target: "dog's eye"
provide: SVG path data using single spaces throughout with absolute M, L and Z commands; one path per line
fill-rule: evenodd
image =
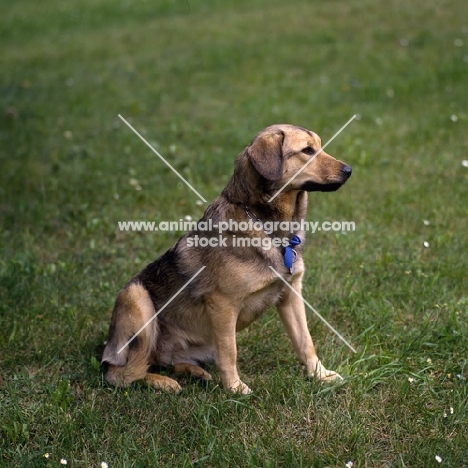
M 301 151 L 304 153 L 308 155 L 313 155 L 315 154 L 315 150 L 311 147 L 310 146 L 305 148 Z

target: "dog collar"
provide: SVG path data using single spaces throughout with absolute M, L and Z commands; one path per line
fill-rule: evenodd
M 297 252 L 293 248 L 301 243 L 301 239 L 295 234 L 289 241 L 289 245 L 283 248 L 284 265 L 289 269 L 292 275 L 292 268 L 293 264 L 297 259 Z
M 282 248 L 282 252 L 284 260 L 284 264 L 286 268 L 288 268 L 291 274 L 293 273 L 293 265 L 297 260 L 297 253 L 293 248 L 301 244 L 301 240 L 299 236 L 295 235 L 289 240 L 289 245 Z M 245 205 L 244 207 L 247 215 L 252 220 L 260 222 L 263 226 L 263 221 L 257 216 Z M 274 231 L 273 233 L 275 237 L 279 237 Z

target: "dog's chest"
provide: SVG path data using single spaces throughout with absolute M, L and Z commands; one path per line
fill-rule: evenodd
M 238 317 L 236 328 L 238 332 L 248 326 L 262 315 L 266 308 L 277 303 L 284 293 L 286 287 L 280 280 L 274 282 L 266 287 L 251 294 L 243 300 Z

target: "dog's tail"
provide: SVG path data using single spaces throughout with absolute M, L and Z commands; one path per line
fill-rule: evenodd
M 107 363 L 108 367 L 105 378 L 112 385 L 127 387 L 133 381 L 143 379 L 146 375 L 150 364 L 150 360 L 156 346 L 158 331 L 157 321 L 154 317 L 156 312 L 152 301 L 147 290 L 140 283 L 132 282 L 119 292 L 112 315 L 108 339 L 102 358 L 102 363 Z

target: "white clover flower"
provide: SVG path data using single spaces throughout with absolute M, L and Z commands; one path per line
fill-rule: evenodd
M 454 410 L 453 407 L 450 407 L 450 414 L 454 414 Z
M 429 248 L 430 245 L 429 242 L 425 241 L 424 242 L 423 244 L 425 248 Z
M 139 191 L 143 189 L 142 188 L 139 182 L 136 178 L 130 178 L 129 180 L 129 184 L 135 188 L 135 190 Z
M 47 459 L 50 458 L 50 454 L 48 453 L 44 453 L 43 457 Z
M 411 377 L 408 377 L 408 381 L 411 383 L 413 383 L 415 379 Z
M 189 215 L 186 215 L 184 218 L 185 221 L 191 221 L 192 219 L 193 218 Z
M 441 463 L 442 462 L 442 458 L 438 455 L 437 456 L 436 454 L 435 459 L 438 463 Z
M 423 222 L 423 224 L 427 226 L 430 225 L 430 221 L 426 219 L 424 219 Z
M 461 162 L 462 166 L 463 166 L 468 168 L 468 160 L 462 160 L 462 164 Z
M 351 461 L 348 461 L 345 466 L 347 468 L 352 468 L 354 465 L 355 464 Z
M 101 468 L 108 468 L 108 464 L 107 463 L 103 461 L 102 463 L 101 461 Z
M 68 463 L 66 459 L 61 459 L 60 462 L 61 465 L 67 465 Z

